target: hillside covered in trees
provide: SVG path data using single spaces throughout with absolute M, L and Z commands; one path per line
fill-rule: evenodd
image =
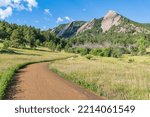
M 67 39 L 67 43 L 66 50 L 70 51 L 71 52 L 80 53 L 84 55 L 87 54 L 92 54 L 100 56 L 107 56 L 118 57 L 122 55 L 122 54 L 126 54 L 141 55 L 146 54 L 146 48 L 149 46 L 150 42 L 150 31 L 149 24 L 144 24 L 135 22 L 119 14 L 114 11 L 109 11 L 105 16 L 99 19 L 94 19 L 90 21 L 85 23 L 76 31 L 74 36 L 69 36 Z M 63 27 L 65 30 L 68 26 L 69 28 L 67 29 L 72 29 L 70 28 L 68 23 L 68 25 Z
M 4 21 L 0 21 L 0 39 L 4 44 L 4 49 L 9 47 L 22 48 L 30 47 L 31 48 L 36 48 L 37 46 L 41 46 L 50 47 L 50 49 L 55 50 L 57 48 L 59 49 L 62 44 L 63 42 L 59 39 L 61 38 L 56 37 L 56 35 L 52 33 L 48 30 L 47 31 L 43 31 L 34 27 L 24 25 L 22 26 L 15 24 L 10 24 Z M 61 47 L 62 49 L 63 47 L 63 46 Z
M 116 11 L 110 11 L 102 18 L 98 19 L 94 19 L 88 22 L 80 21 L 74 21 L 68 24 L 63 24 L 53 29 L 51 29 L 44 31 L 31 26 L 12 24 L 10 24 L 4 21 L 0 21 L 0 39 L 4 44 L 4 45 L 3 49 L 7 49 L 8 47 L 21 48 L 27 48 L 25 47 L 35 48 L 39 46 L 42 46 L 50 48 L 51 50 L 55 50 L 59 51 L 64 50 L 68 52 L 79 53 L 83 55 L 91 54 L 93 55 L 111 57 L 119 57 L 123 54 L 127 54 L 140 55 L 146 54 L 146 49 L 150 44 L 150 24 L 143 24 L 132 21 L 115 12 Z

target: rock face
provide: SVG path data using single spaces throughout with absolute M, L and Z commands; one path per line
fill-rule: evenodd
M 91 21 L 86 23 L 81 27 L 79 28 L 76 34 L 77 35 L 86 31 L 87 30 L 88 30 L 92 29 L 95 23 L 95 19 L 91 20 Z
M 53 32 L 58 35 L 58 36 L 63 37 L 65 38 L 70 37 L 74 35 L 76 35 L 77 30 L 83 25 L 86 23 L 83 21 L 75 21 L 73 22 L 72 22 L 68 24 L 64 24 L 59 26 L 55 28 L 54 28 L 52 32 Z
M 120 24 L 121 22 L 120 23 L 122 16 L 117 13 L 114 11 L 110 10 L 105 16 L 102 21 L 101 27 L 103 31 L 104 32 L 108 31 L 111 27 L 115 25 L 116 26 Z

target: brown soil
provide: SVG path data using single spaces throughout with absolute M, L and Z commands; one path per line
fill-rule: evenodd
M 12 82 L 9 87 L 6 95 L 6 99 L 13 100 L 94 100 L 105 99 L 99 96 L 98 96 L 91 92 L 86 90 L 75 84 L 60 77 L 60 76 L 48 69 L 48 63 L 37 63 L 39 64 L 35 64 L 29 65 L 26 67 L 18 71 L 14 77 Z

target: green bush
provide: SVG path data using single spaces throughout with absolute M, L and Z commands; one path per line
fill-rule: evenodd
M 138 53 L 138 47 L 132 47 L 130 50 L 132 55 L 137 55 Z
M 69 48 L 64 51 L 71 53 L 75 53 L 75 52 L 74 48 L 70 48 L 72 47 Z
M 101 56 L 102 50 L 103 49 L 97 48 L 93 49 L 92 49 L 90 53 L 91 54 L 97 56 Z
M 16 52 L 10 49 L 2 49 L 1 51 L 0 49 L 0 54 L 18 54 Z
M 131 53 L 126 47 L 122 47 L 120 48 L 119 49 L 122 54 L 130 54 Z
M 81 55 L 85 55 L 89 54 L 90 50 L 89 48 L 85 48 L 81 51 Z
M 89 48 L 80 48 L 76 47 L 75 49 L 74 47 L 74 53 L 78 54 L 85 55 L 89 54 L 90 50 Z
M 102 52 L 103 52 L 103 56 L 106 57 L 111 57 L 112 49 L 110 48 L 104 48 Z
M 123 54 L 122 51 L 123 50 L 112 48 L 99 48 L 91 50 L 90 54 L 97 56 L 108 57 L 113 57 L 117 58 L 121 56 Z
M 89 61 L 90 60 L 94 57 L 91 55 L 86 55 L 86 57 Z
M 10 42 L 8 41 L 4 41 L 3 44 L 3 48 L 1 49 L 8 49 L 10 45 Z
M 149 45 L 149 44 L 148 40 L 147 40 L 143 38 L 142 38 L 137 41 L 138 53 L 139 55 L 143 55 L 146 54 L 146 49 Z
M 118 49 L 113 49 L 112 54 L 111 52 L 111 57 L 113 57 L 118 58 L 122 56 L 122 54 L 120 50 Z
M 128 63 L 132 63 L 136 61 L 134 59 L 130 59 L 129 58 Z

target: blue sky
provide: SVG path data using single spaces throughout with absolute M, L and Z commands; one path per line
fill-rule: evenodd
M 70 22 L 74 20 L 84 20 L 88 21 L 94 18 L 99 18 L 103 16 L 107 13 L 108 10 L 114 10 L 119 13 L 135 21 L 145 23 L 150 23 L 150 14 L 149 16 L 150 10 L 150 0 L 4 0 L 0 0 L 0 18 L 1 20 L 5 20 L 12 23 L 23 24 L 31 25 L 36 27 L 38 28 L 45 29 L 52 28 L 60 24 Z M 9 2 L 13 1 L 13 3 Z

